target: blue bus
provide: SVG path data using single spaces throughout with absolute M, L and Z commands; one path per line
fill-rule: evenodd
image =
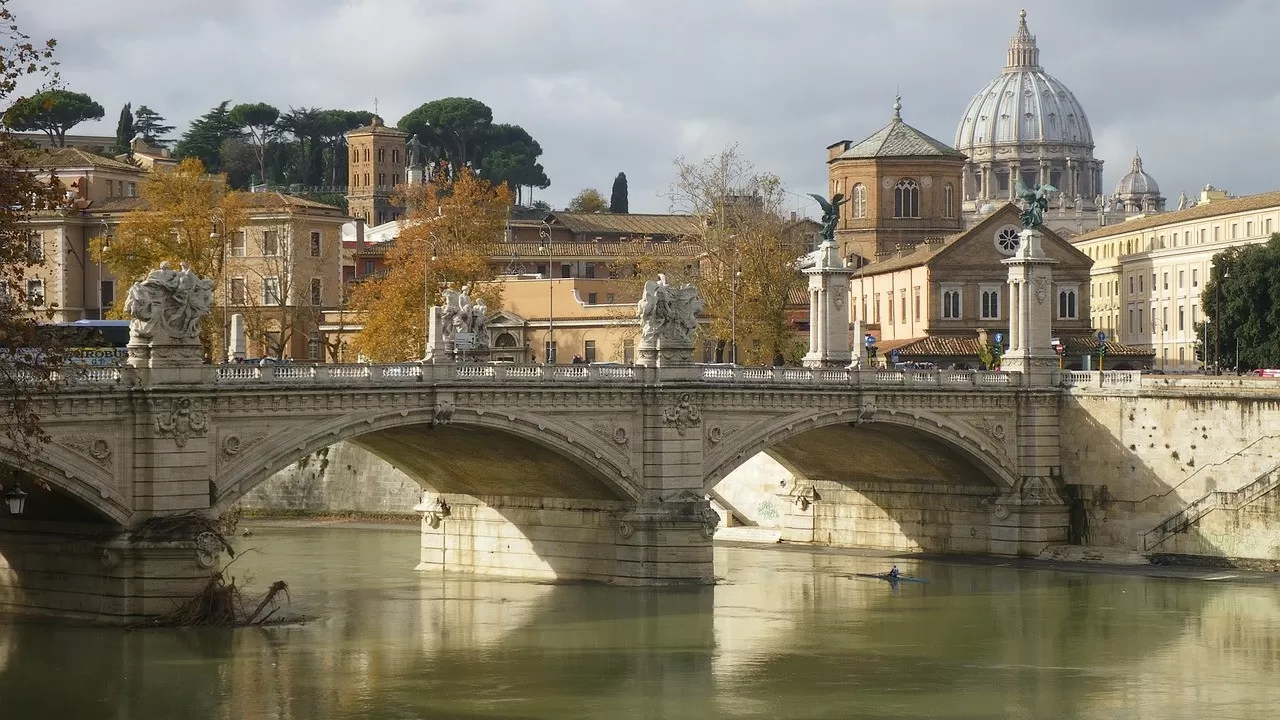
M 128 357 L 127 346 L 130 335 L 128 320 L 81 320 L 73 322 L 42 324 L 38 332 L 54 339 L 68 363 L 93 366 L 108 366 L 124 364 Z

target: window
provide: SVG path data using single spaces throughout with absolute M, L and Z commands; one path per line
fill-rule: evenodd
M 365 260 L 364 267 L 364 275 L 372 275 L 375 271 L 375 260 Z
M 881 323 L 880 299 L 879 294 L 875 294 L 873 297 L 874 308 L 874 323 Z
M 264 230 L 261 244 L 263 256 L 274 256 L 278 255 L 279 246 L 278 241 L 278 231 L 274 230 Z
M 383 224 L 385 221 L 385 210 L 378 210 L 377 213 L 377 224 Z
M 962 316 L 961 294 L 959 289 L 949 289 L 942 292 L 942 317 L 945 319 L 960 319 Z
M 1134 321 L 1134 312 L 1132 308 L 1128 309 L 1128 328 L 1131 335 L 1133 333 Z
M 1163 289 L 1168 291 L 1169 287 L 1169 273 L 1164 271 L 1163 276 Z
M 385 148 L 378 148 L 377 151 L 377 162 L 385 162 Z
M 952 184 L 946 183 L 943 189 L 943 218 L 954 218 L 954 190 Z
M 551 364 L 555 362 L 558 352 L 557 343 L 548 341 L 544 343 L 544 357 L 547 363 Z
M 30 279 L 27 283 L 27 305 L 34 307 L 43 306 L 45 302 L 44 289 L 44 281 L 41 279 Z
M 1204 244 L 1206 240 L 1206 230 L 1202 228 L 1199 231 L 1199 244 Z
M 1220 230 L 1221 230 L 1220 226 L 1213 226 L 1213 242 L 1217 243 L 1220 239 Z
M 854 218 L 865 218 L 867 215 L 867 199 L 866 188 L 863 184 L 859 183 L 853 187 L 853 208 L 852 210 Z
M 1138 324 L 1138 333 L 1144 333 L 1144 320 L 1145 314 L 1143 308 L 1139 307 L 1137 312 Z
M 363 161 L 367 163 L 370 159 L 370 149 L 366 147 L 363 150 Z M 366 183 L 367 185 L 367 179 Z M 367 178 L 367 174 L 366 177 Z
M 27 258 L 32 262 L 42 262 L 44 259 L 43 236 L 42 232 L 33 232 L 28 234 L 27 239 Z
M 917 286 L 914 290 L 914 311 L 913 316 L 915 321 L 920 321 L 921 309 L 921 289 Z
M 592 363 L 596 361 L 596 344 L 594 340 L 586 340 L 584 343 L 584 360 L 588 363 Z
M 1132 294 L 1134 293 L 1134 277 L 1130 275 L 1129 280 L 1129 293 Z
M 230 245 L 230 256 L 235 257 L 244 257 L 246 254 L 246 243 L 244 231 L 237 231 L 232 234 Z
M 307 356 L 309 360 L 322 360 L 322 345 L 320 333 L 309 333 L 308 337 Z
M 370 183 L 370 174 L 366 171 L 363 175 L 363 186 L 368 187 Z
M 1230 239 L 1236 239 L 1238 235 L 1238 223 L 1232 223 L 1230 227 Z
M 106 308 L 110 307 L 114 304 L 115 296 L 115 280 L 104 280 L 100 282 L 100 308 Z
M 1059 292 L 1058 301 L 1058 319 L 1075 319 L 1077 310 L 1077 292 L 1073 289 L 1064 289 Z
M 1185 271 L 1179 269 L 1178 274 L 1178 289 L 1182 290 L 1185 286 Z
M 230 291 L 230 302 L 234 305 L 242 305 L 246 304 L 246 283 L 244 278 L 241 277 L 231 278 Z
M 895 218 L 919 218 L 919 186 L 912 178 L 903 178 L 895 187 Z
M 1270 235 L 1272 231 L 1272 220 L 1269 218 L 1264 221 L 1264 235 Z
M 322 285 L 322 280 L 319 278 L 312 278 L 310 282 L 309 294 L 310 304 L 313 306 L 320 306 L 323 304 Z
M 561 278 L 571 278 L 571 266 L 568 264 L 562 264 L 560 269 L 561 271 Z
M 981 292 L 981 319 L 1000 319 L 1000 292 L 999 288 L 984 288 Z
M 310 257 L 320 257 L 321 253 L 321 242 L 322 236 L 320 231 L 313 231 L 310 232 L 309 253 Z
M 386 173 L 378 173 L 378 187 L 386 187 Z
M 400 176 L 397 172 L 392 175 L 392 186 L 396 186 L 400 185 Z
M 1180 307 L 1178 311 L 1178 331 L 1185 331 L 1185 308 Z
M 129 182 L 127 185 L 127 197 L 136 197 L 136 182 Z
M 1246 237 L 1253 237 L 1253 223 L 1254 222 L 1250 221 L 1246 223 Z
M 907 303 L 906 290 L 905 288 L 900 291 L 900 322 L 905 324 L 907 321 Z
M 595 263 L 587 263 L 585 266 L 585 278 L 596 278 L 596 267 Z
M 1193 268 L 1191 272 L 1192 272 L 1192 287 L 1198 287 L 1198 269 Z
M 392 158 L 394 163 L 400 163 L 400 154 L 398 149 L 393 149 L 392 154 Z
M 888 324 L 893 325 L 895 316 L 894 310 L 892 292 L 885 292 L 885 302 L 887 309 Z
M 278 306 L 280 303 L 279 280 L 275 277 L 263 278 L 262 293 L 262 301 L 264 305 L 273 306 Z
M 623 355 L 622 359 L 624 363 L 630 363 L 634 362 L 634 341 L 630 339 L 623 340 Z
M 587 299 L 587 304 L 592 305 L 597 304 L 597 299 L 598 295 L 594 292 L 589 292 Z
M 359 149 L 352 148 L 352 162 L 359 162 L 360 157 L 359 156 Z
M 1144 287 L 1144 280 L 1142 275 L 1138 275 L 1138 289 L 1139 293 L 1145 292 Z

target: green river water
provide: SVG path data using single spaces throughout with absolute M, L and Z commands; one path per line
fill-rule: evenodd
M 1267 719 L 1280 717 L 1280 585 L 1184 580 L 919 561 L 899 562 L 905 573 L 932 580 L 898 587 L 851 574 L 884 570 L 884 558 L 734 547 L 716 549 L 718 586 L 695 589 L 644 589 L 491 581 L 417 573 L 417 532 L 393 528 L 260 527 L 236 544 L 254 549 L 231 566 L 237 581 L 260 588 L 279 578 L 289 582 L 293 599 L 289 611 L 317 618 L 301 624 L 236 630 L 133 631 L 66 627 L 0 618 L 0 719 L 187 719 L 496 718 L 566 720 L 581 718 L 1052 718 Z

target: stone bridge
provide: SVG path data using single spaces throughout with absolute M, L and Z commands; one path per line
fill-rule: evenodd
M 963 550 L 1029 555 L 1066 538 L 1066 511 L 1059 493 L 1058 386 L 1031 386 L 1020 373 L 692 366 L 676 367 L 419 363 L 392 365 L 235 365 L 186 368 L 178 383 L 130 367 L 82 369 L 56 394 L 41 398 L 39 412 L 51 440 L 34 458 L 0 447 L 0 460 L 49 490 L 28 495 L 26 513 L 0 522 L 0 606 L 129 618 L 161 611 L 207 578 L 220 550 L 211 536 L 159 538 L 147 534 L 155 518 L 190 512 L 216 516 L 269 476 L 342 439 L 356 443 L 395 465 L 424 486 L 422 567 L 523 577 L 584 579 L 626 584 L 704 583 L 713 580 L 711 537 L 718 519 L 705 500 L 708 489 L 751 456 L 767 451 L 803 479 L 923 483 L 939 489 L 979 487 L 981 520 Z M 785 490 L 796 523 L 805 523 L 819 492 L 810 482 Z M 93 577 L 92 592 L 67 583 Z

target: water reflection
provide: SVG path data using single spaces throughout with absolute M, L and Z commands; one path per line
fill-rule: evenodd
M 930 577 L 928 585 L 905 584 L 894 593 L 886 582 L 852 576 L 884 569 L 873 559 L 838 555 L 724 548 L 717 551 L 718 587 L 681 590 L 500 582 L 415 573 L 417 535 L 389 530 L 261 529 L 252 542 L 262 550 L 239 561 L 234 570 L 263 587 L 279 577 L 290 581 L 297 611 L 322 618 L 306 624 L 236 631 L 129 632 L 0 622 L 0 698 L 5 718 L 626 718 L 930 717 L 1127 718 L 1269 717 L 1280 698 L 1280 602 L 1277 588 L 951 565 L 899 563 L 905 573 Z

